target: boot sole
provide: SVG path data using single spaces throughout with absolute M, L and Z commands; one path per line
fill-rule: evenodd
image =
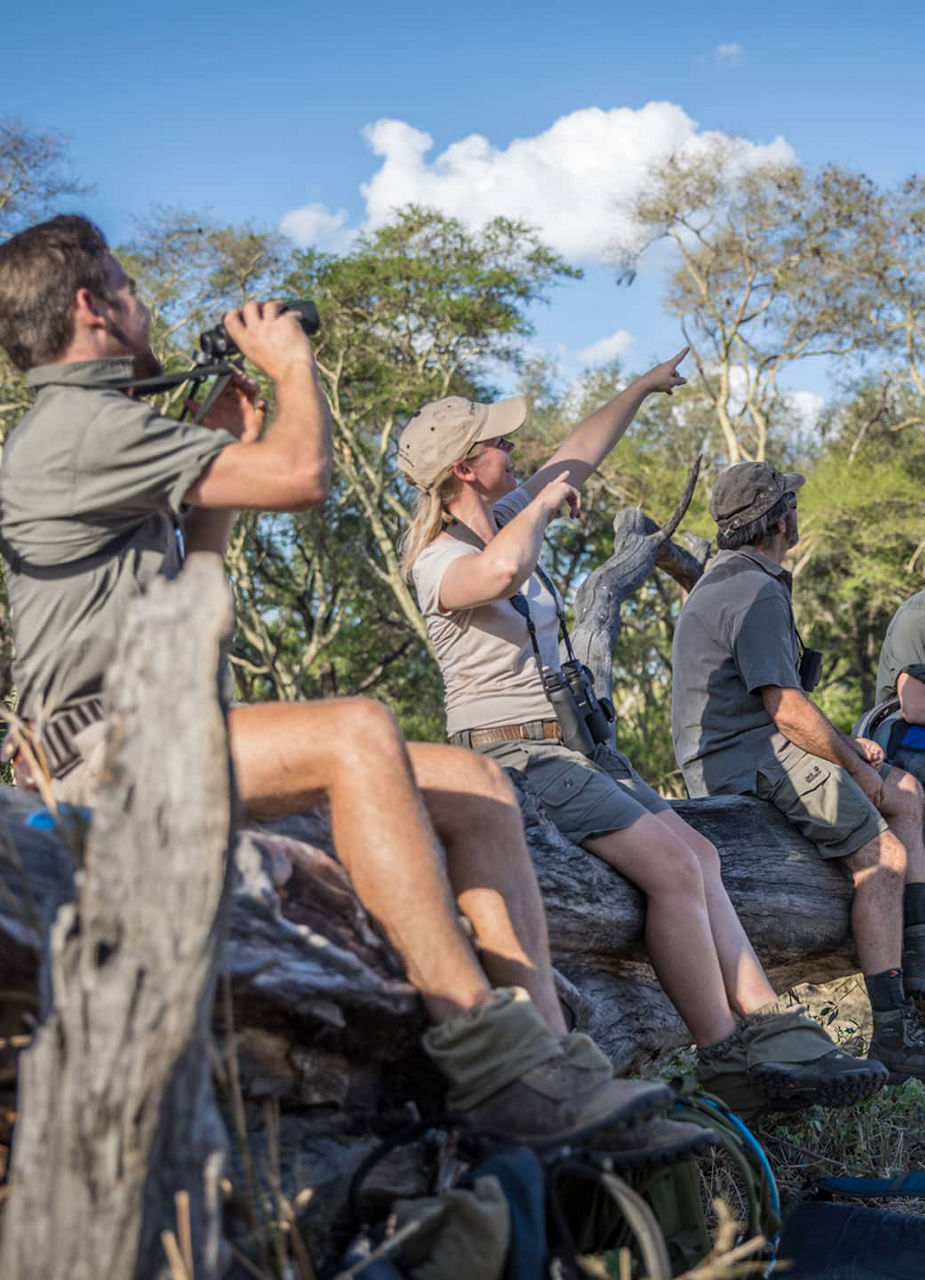
M 888 1072 L 857 1071 L 844 1073 L 813 1083 L 789 1082 L 775 1073 L 768 1073 L 766 1078 L 760 1067 L 749 1072 L 749 1076 L 771 1104 L 781 1103 L 790 1104 L 796 1109 L 818 1105 L 828 1108 L 836 1108 L 854 1105 L 876 1095 L 889 1081 Z
M 504 1130 L 506 1136 L 523 1142 L 533 1147 L 548 1148 L 585 1143 L 585 1139 L 595 1137 L 606 1131 L 618 1134 L 667 1111 L 674 1101 L 674 1093 L 666 1084 L 661 1091 L 654 1088 L 650 1094 L 641 1095 L 630 1104 L 624 1104 L 612 1113 L 603 1115 L 598 1119 L 572 1129 L 552 1134 L 529 1134 L 512 1130 Z
M 622 1151 L 603 1151 L 616 1170 L 633 1170 L 658 1167 L 674 1163 L 678 1159 L 686 1155 L 700 1154 L 710 1147 L 718 1144 L 718 1139 L 713 1130 L 703 1129 L 700 1134 L 682 1141 L 657 1147 L 633 1149 Z

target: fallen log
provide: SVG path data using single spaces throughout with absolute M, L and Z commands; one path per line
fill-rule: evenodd
M 397 1118 L 440 1109 L 442 1085 L 417 1048 L 425 1022 L 421 1003 L 384 939 L 352 893 L 346 874 L 332 856 L 326 816 L 318 811 L 238 835 L 230 921 L 221 964 L 233 990 L 234 1027 L 227 1026 L 220 1002 L 214 1026 L 225 1042 L 232 1035 L 249 1121 L 249 1141 L 258 1163 L 280 1159 L 289 1196 L 308 1186 L 314 1191 L 302 1223 L 321 1255 L 328 1249 L 350 1175 L 383 1128 Z M 666 1051 L 688 1043 L 687 1033 L 648 966 L 642 942 L 643 902 L 640 893 L 613 871 L 565 839 L 540 812 L 526 782 L 515 776 L 534 862 L 543 892 L 560 992 L 577 1025 L 592 1032 L 621 1071 L 632 1072 Z M 850 885 L 776 810 L 760 801 L 735 798 L 682 802 L 678 811 L 718 846 L 730 895 L 777 989 L 847 975 L 857 969 L 849 928 Z M 10 841 L 0 868 L 0 935 L 19 958 L 11 975 L 20 989 L 36 982 L 43 924 L 71 891 L 71 857 L 58 835 L 24 826 L 23 818 L 41 803 L 2 788 L 0 804 Z M 19 908 L 26 880 L 36 909 L 31 919 Z M 262 1106 L 268 1101 L 281 1110 L 271 1134 Z M 244 1180 L 240 1165 L 232 1167 L 236 1193 Z M 406 1191 L 414 1193 L 413 1170 Z

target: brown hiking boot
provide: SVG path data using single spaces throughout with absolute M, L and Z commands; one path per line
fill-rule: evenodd
M 561 1055 L 530 1069 L 483 1101 L 464 1112 L 472 1129 L 501 1132 L 534 1146 L 582 1143 L 607 1150 L 613 1137 L 667 1109 L 673 1101 L 672 1090 L 663 1084 L 605 1077 L 601 1072 L 577 1066 Z
M 473 1128 L 502 1132 L 537 1146 L 571 1143 L 595 1133 L 619 1131 L 668 1109 L 674 1097 L 668 1086 L 613 1078 L 592 1055 L 596 1065 L 586 1066 L 567 1055 L 522 988 L 498 989 L 477 1008 L 429 1030 L 423 1039 L 425 1049 L 450 1082 L 446 1103 L 451 1109 L 465 1114 Z

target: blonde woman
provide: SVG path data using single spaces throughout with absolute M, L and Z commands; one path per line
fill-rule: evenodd
M 716 849 L 672 810 L 612 746 L 596 744 L 581 752 L 563 744 L 561 722 L 548 697 L 541 672 L 558 673 L 561 599 L 538 565 L 545 529 L 559 515 L 579 516 L 581 486 L 617 444 L 648 395 L 672 392 L 686 382 L 677 369 L 687 350 L 658 365 L 576 426 L 540 470 L 519 485 L 513 473 L 511 436 L 525 424 L 526 404 L 522 396 L 485 405 L 454 396 L 424 406 L 403 431 L 399 445 L 399 468 L 423 492 L 404 544 L 404 569 L 413 580 L 444 678 L 448 737 L 525 773 L 547 814 L 565 835 L 636 884 L 647 897 L 646 944 L 657 975 L 699 1045 L 699 1072 L 704 1083 L 744 1110 L 775 1103 L 845 1105 L 875 1093 L 885 1079 L 884 1069 L 838 1051 L 819 1026 L 798 1009 L 783 1012 L 725 892 Z

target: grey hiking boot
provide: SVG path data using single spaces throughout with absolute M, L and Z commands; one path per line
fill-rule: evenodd
M 613 1078 L 595 1058 L 595 1066 L 586 1066 L 567 1055 L 522 988 L 498 989 L 477 1008 L 429 1030 L 423 1038 L 424 1049 L 449 1080 L 448 1108 L 466 1114 L 472 1127 L 506 1133 L 534 1145 L 573 1143 L 592 1134 L 617 1132 L 667 1110 L 674 1098 L 668 1086 Z
M 775 1002 L 741 1019 L 736 1031 L 722 1041 L 699 1050 L 697 1076 L 702 1087 L 716 1094 L 745 1120 L 765 1110 L 793 1111 L 816 1105 L 831 1107 L 851 1105 L 877 1093 L 887 1081 L 880 1063 L 857 1059 L 837 1048 L 825 1031 L 800 1005 L 788 1006 Z
M 913 1004 L 909 1002 L 903 1008 L 885 1011 L 873 1011 L 873 1034 L 868 1053 L 869 1059 L 876 1059 L 889 1070 L 889 1084 L 900 1084 L 913 1077 L 925 1081 L 925 1023 Z

